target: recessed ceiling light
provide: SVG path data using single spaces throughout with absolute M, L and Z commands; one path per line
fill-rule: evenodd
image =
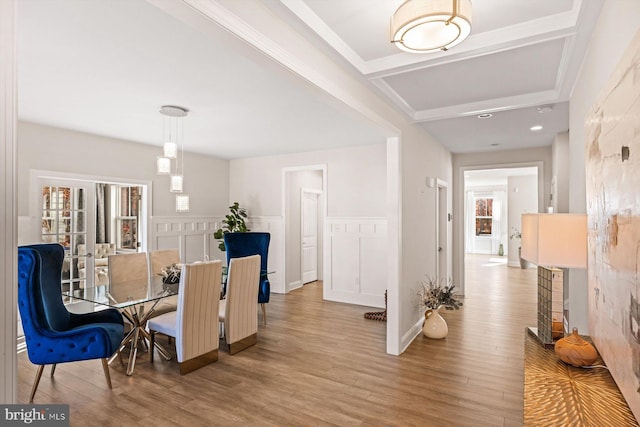
M 496 147 L 494 146 L 498 146 L 501 144 L 497 143 L 492 143 L 489 145 Z
M 539 125 L 535 125 L 530 128 L 531 131 L 539 131 L 543 129 L 543 126 Z
M 482 114 L 477 115 L 477 118 L 481 119 L 485 119 L 493 117 L 491 113 L 484 113 Z

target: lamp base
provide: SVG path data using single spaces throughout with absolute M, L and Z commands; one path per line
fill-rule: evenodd
M 546 342 L 539 336 L 537 327 L 528 327 L 527 330 L 529 334 L 530 335 L 535 338 L 538 343 L 542 346 L 547 349 L 554 349 L 555 343 L 556 342 Z

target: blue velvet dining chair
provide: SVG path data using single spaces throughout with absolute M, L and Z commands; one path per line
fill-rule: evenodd
M 266 232 L 239 232 L 235 233 L 226 233 L 224 236 L 224 242 L 226 249 L 227 266 L 229 266 L 229 262 L 231 258 L 236 258 L 245 257 L 253 255 L 260 255 L 261 259 L 261 268 L 258 286 L 258 302 L 261 307 L 263 318 L 263 322 L 266 326 L 266 308 L 265 304 L 269 302 L 270 296 L 270 283 L 267 276 L 268 256 L 268 252 L 270 240 L 270 233 Z
M 84 314 L 70 313 L 62 302 L 61 275 L 64 258 L 64 248 L 58 244 L 40 244 L 18 247 L 18 303 L 29 359 L 34 364 L 39 365 L 30 395 L 30 403 L 34 398 L 45 365 L 52 364 L 51 377 L 55 371 L 56 364 L 60 363 L 96 359 L 101 359 L 108 387 L 112 388 L 107 359 L 117 351 L 124 336 L 123 318 L 116 309 L 108 309 Z

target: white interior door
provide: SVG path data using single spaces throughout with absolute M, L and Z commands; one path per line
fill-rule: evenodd
M 40 241 L 44 243 L 59 243 L 65 248 L 65 257 L 62 270 L 62 291 L 73 290 L 93 286 L 94 270 L 93 254 L 95 239 L 95 190 L 94 183 L 90 182 L 41 178 L 38 182 L 38 190 L 36 205 L 40 207 L 39 211 L 40 223 L 39 231 Z
M 305 284 L 318 280 L 318 204 L 319 192 L 302 189 L 302 199 L 301 237 L 302 283 Z

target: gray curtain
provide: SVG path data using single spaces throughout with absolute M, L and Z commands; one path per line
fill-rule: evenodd
M 102 183 L 96 183 L 96 243 L 107 243 L 106 223 L 106 219 L 107 215 L 105 204 L 105 198 L 107 189 L 107 185 Z

